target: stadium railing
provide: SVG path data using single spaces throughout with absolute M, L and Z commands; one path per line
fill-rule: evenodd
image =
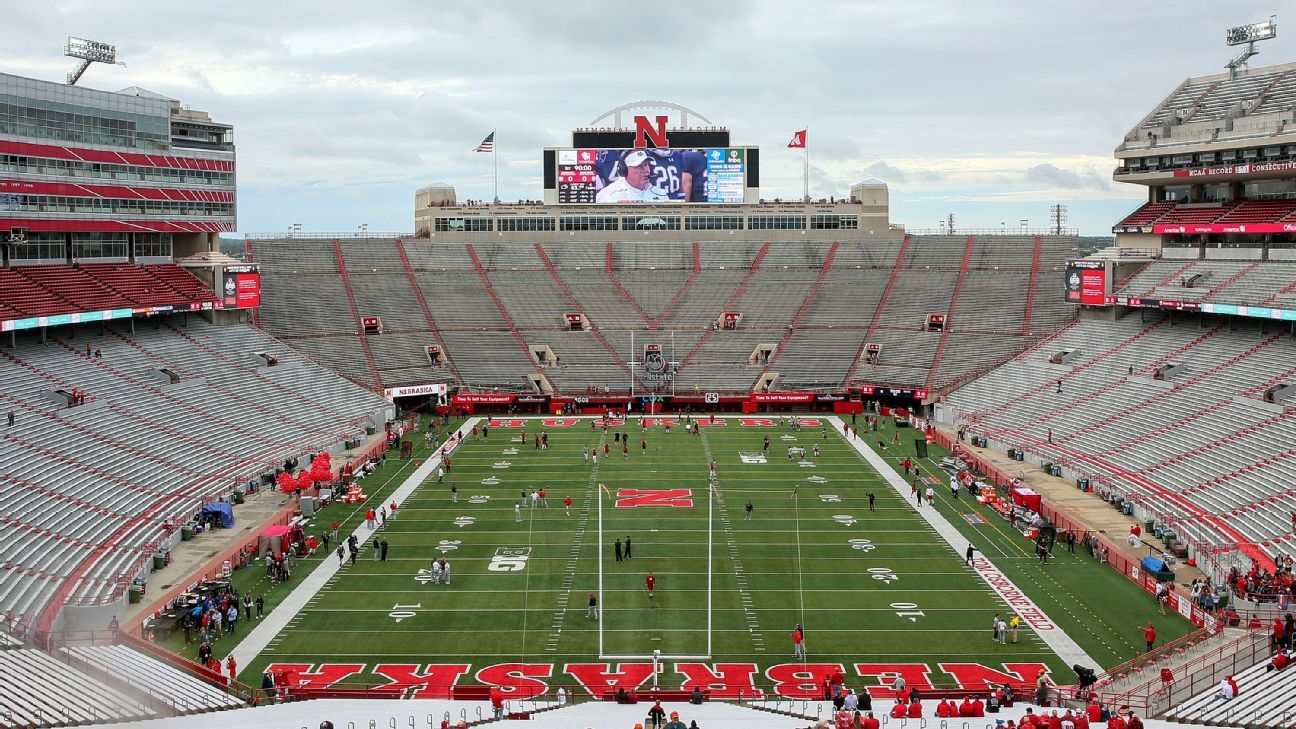
M 1270 652 L 1268 636 L 1262 631 L 1248 631 L 1234 640 L 1224 642 L 1208 651 L 1172 668 L 1172 681 L 1166 682 L 1161 678 L 1159 662 L 1145 664 L 1148 679 L 1127 690 L 1118 692 L 1095 691 L 1094 696 L 1104 705 L 1110 707 L 1128 706 L 1148 719 L 1163 713 L 1175 705 L 1214 686 L 1223 676 L 1236 674 L 1267 658 Z M 1063 698 L 1075 698 L 1077 693 L 1073 690 L 1062 694 Z M 1172 648 L 1173 643 L 1165 645 L 1161 650 Z M 1165 657 L 1170 657 L 1178 650 L 1171 650 Z

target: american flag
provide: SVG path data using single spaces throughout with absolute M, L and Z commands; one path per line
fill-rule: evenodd
M 494 151 L 494 142 L 495 132 L 492 132 L 472 151 L 482 153 L 489 153 Z

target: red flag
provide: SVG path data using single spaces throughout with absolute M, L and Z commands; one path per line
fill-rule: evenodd
M 787 146 L 789 148 L 806 148 L 806 141 L 807 130 L 803 129 L 794 133 L 794 134 Z

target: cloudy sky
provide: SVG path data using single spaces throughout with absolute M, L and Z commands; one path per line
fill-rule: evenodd
M 673 100 L 731 128 L 734 143 L 762 145 L 762 197 L 801 195 L 802 156 L 784 147 L 793 130 L 810 127 L 812 195 L 846 195 L 852 183 L 871 176 L 890 183 L 893 221 L 928 229 L 952 211 L 962 229 L 1045 224 L 1050 203 L 1067 203 L 1071 222 L 1085 234 L 1103 234 L 1143 197 L 1143 188 L 1111 183 L 1112 151 L 1125 132 L 1187 76 L 1219 72 L 1234 50 L 1223 45 L 1224 28 L 1265 19 L 1281 4 L 1237 0 L 1227 3 L 1038 2 L 1027 0 L 823 0 L 799 3 L 758 0 L 646 3 L 533 0 L 526 2 L 258 2 L 187 3 L 54 1 L 5 4 L 6 42 L 0 45 L 0 71 L 60 81 L 74 63 L 60 54 L 67 34 L 115 43 L 126 67 L 94 66 L 80 85 L 114 90 L 135 84 L 171 96 L 234 125 L 239 158 L 239 229 L 244 232 L 279 232 L 298 222 L 308 231 L 412 230 L 412 191 L 435 180 L 454 184 L 461 199 L 491 197 L 491 157 L 469 152 L 491 129 L 499 129 L 501 198 L 540 198 L 540 148 L 570 144 L 570 131 L 622 103 L 645 99 Z M 1286 33 L 1279 17 L 1279 38 L 1263 44 L 1254 66 L 1296 60 L 1296 31 Z

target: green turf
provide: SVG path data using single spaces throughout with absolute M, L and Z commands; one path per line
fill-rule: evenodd
M 713 524 L 710 652 L 715 662 L 755 662 L 762 668 L 792 661 L 790 631 L 796 622 L 805 624 L 811 662 L 929 663 L 935 681 L 944 679 L 935 664 L 945 661 L 987 664 L 1038 662 L 1050 666 L 1064 683 L 1071 676 L 1067 666 L 1025 628 L 1018 644 L 996 645 L 990 639 L 991 617 L 1010 612 L 994 593 L 836 433 L 810 428 L 795 434 L 797 446 L 819 441 L 822 451 L 811 470 L 786 461 L 786 428 L 740 428 L 732 416 L 729 425 L 693 436 L 652 427 L 645 437 L 632 422 L 621 428 L 633 445 L 626 460 L 614 449 L 594 473 L 580 451 L 604 438 L 586 426 L 550 429 L 550 451 L 505 440 L 517 430 L 493 428 L 489 439 L 470 439 L 456 454 L 447 484 L 424 483 L 383 533 L 392 545 L 388 562 L 374 562 L 366 549 L 356 566 L 344 568 L 258 659 L 243 669 L 246 681 L 269 663 L 366 663 L 360 683 L 387 683 L 367 670 L 379 662 L 416 664 L 468 662 L 474 669 L 501 662 L 563 663 L 599 661 L 598 626 L 585 618 L 587 593 L 598 588 L 598 549 L 603 552 L 603 652 L 622 655 L 707 653 L 707 463 L 714 457 L 720 468 Z M 937 504 L 951 521 L 1093 657 L 1108 666 L 1129 657 L 1142 645 L 1137 626 L 1154 617 L 1164 641 L 1188 631 L 1186 620 L 1156 615 L 1153 602 L 1114 571 L 1065 554 L 1044 568 L 1020 550 L 1028 545 L 996 516 L 986 514 L 987 524 L 972 527 L 956 514 L 963 505 Z M 604 535 L 597 535 L 598 482 L 613 488 L 691 488 L 694 507 L 619 509 L 602 493 Z M 455 579 L 452 586 L 421 584 L 415 577 L 447 545 Z M 523 523 L 514 523 L 513 507 L 521 489 L 546 486 L 551 508 L 525 509 Z M 531 550 L 522 572 L 494 572 L 486 568 L 499 548 Z M 612 539 L 632 535 L 635 556 L 619 565 L 612 560 Z M 768 464 L 742 464 L 738 452 L 759 452 L 766 434 L 772 439 Z M 649 570 L 659 577 L 651 607 L 643 580 Z M 743 521 L 743 504 L 750 498 L 756 510 L 753 522 Z M 458 484 L 462 502 L 450 504 L 448 483 Z M 398 605 L 419 605 L 397 623 Z M 570 494 L 573 516 L 565 516 L 560 502 Z M 869 512 L 865 493 L 876 494 L 876 512 Z M 453 524 L 460 515 L 475 519 L 468 527 Z M 472 495 L 490 496 L 486 503 L 469 503 Z M 639 452 L 643 436 L 650 442 L 647 454 Z M 834 519 L 837 514 L 853 517 L 849 525 Z

